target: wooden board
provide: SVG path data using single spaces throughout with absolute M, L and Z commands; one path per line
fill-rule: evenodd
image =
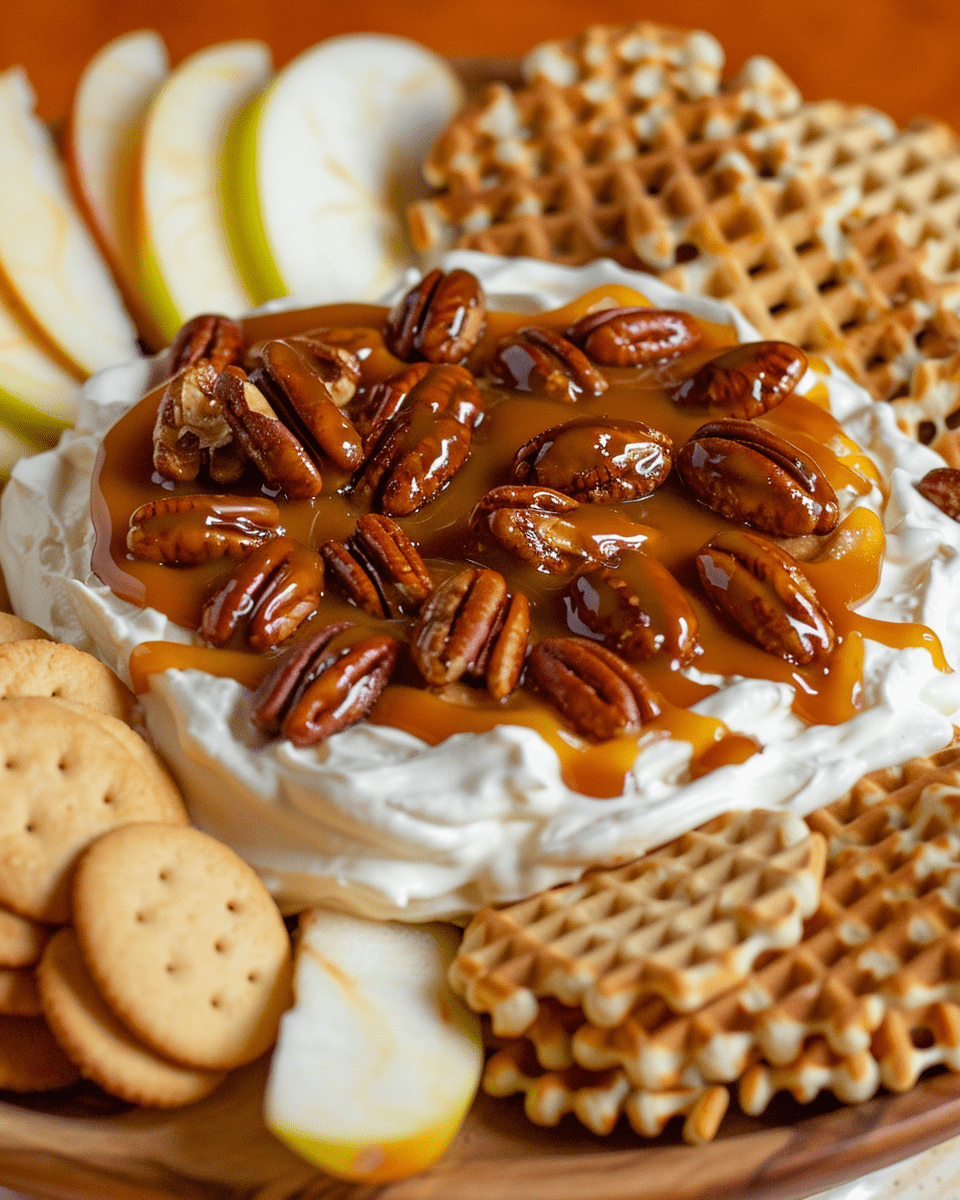
M 419 1176 L 380 1188 L 351 1185 L 325 1177 L 285 1149 L 266 1129 L 260 1115 L 266 1068 L 263 1062 L 233 1074 L 219 1091 L 199 1105 L 172 1113 L 122 1107 L 84 1084 L 54 1100 L 50 1095 L 29 1104 L 0 1099 L 0 1184 L 53 1200 L 242 1200 L 566 1200 L 706 1200 L 796 1200 L 901 1159 L 960 1132 L 960 1077 L 944 1074 L 923 1080 L 911 1093 L 882 1097 L 856 1107 L 803 1109 L 786 1099 L 759 1121 L 730 1113 L 716 1142 L 704 1147 L 688 1147 L 669 1135 L 647 1144 L 624 1128 L 607 1139 L 594 1138 L 569 1117 L 551 1131 L 527 1123 L 520 1102 L 479 1097 L 455 1143 L 441 1162 Z

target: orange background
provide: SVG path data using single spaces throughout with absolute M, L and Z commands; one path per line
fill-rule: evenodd
M 173 61 L 214 42 L 241 37 L 258 37 L 270 43 L 278 66 L 325 36 L 350 31 L 382 31 L 408 35 L 447 55 L 521 54 L 542 38 L 574 33 L 589 23 L 650 19 L 681 26 L 708 29 L 721 39 L 733 70 L 750 54 L 764 53 L 777 60 L 809 99 L 833 98 L 881 107 L 902 123 L 919 114 L 943 117 L 960 129 L 960 0 L 693 0 L 513 0 L 315 0 L 311 3 L 276 4 L 268 0 L 213 0 L 202 5 L 184 0 L 61 0 L 1 0 L 0 5 L 0 67 L 24 64 L 40 97 L 40 112 L 49 119 L 65 115 L 83 64 L 105 41 L 122 32 L 145 27 L 157 28 L 166 39 Z

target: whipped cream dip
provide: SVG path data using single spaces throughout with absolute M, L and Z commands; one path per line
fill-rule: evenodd
M 597 800 L 566 787 L 555 751 L 532 729 L 504 724 L 487 733 L 461 733 L 434 747 L 401 730 L 365 723 L 343 731 L 316 749 L 296 750 L 288 741 L 266 741 L 249 722 L 249 692 L 238 683 L 194 670 L 168 670 L 154 676 L 142 701 L 147 732 L 179 781 L 195 824 L 236 848 L 258 870 L 285 912 L 323 903 L 376 918 L 418 920 L 461 917 L 488 903 L 505 902 L 573 878 L 591 864 L 628 859 L 732 807 L 786 807 L 801 815 L 837 797 L 866 772 L 945 746 L 960 718 L 960 675 L 939 672 L 924 648 L 896 649 L 866 641 L 862 712 L 842 724 L 805 726 L 791 711 L 792 689 L 785 684 L 734 677 L 692 708 L 762 742 L 762 752 L 691 781 L 689 742 L 643 739 L 621 796 Z M 0 560 L 15 610 L 59 638 L 94 653 L 129 682 L 129 653 L 143 641 L 195 642 L 196 638 L 157 612 L 118 600 L 91 571 L 90 481 L 101 436 L 149 387 L 151 363 L 140 361 L 103 371 L 85 385 L 76 427 L 51 451 L 19 462 L 4 493 L 0 521 Z M 876 464 L 884 484 L 864 496 L 840 496 L 842 511 L 865 504 L 882 518 L 887 547 L 878 590 L 857 612 L 887 621 L 923 623 L 939 635 L 948 663 L 960 662 L 960 526 L 919 495 L 914 484 L 943 459 L 898 431 L 892 412 L 834 369 L 826 376 L 809 370 L 798 391 L 824 383 L 833 415 Z M 681 295 L 654 279 L 605 261 L 574 269 L 459 251 L 446 257 L 443 268 L 465 267 L 482 280 L 491 309 L 530 313 L 557 307 L 595 287 L 617 283 L 634 288 L 658 306 L 680 309 L 735 328 L 741 341 L 759 336 L 739 315 L 712 301 Z

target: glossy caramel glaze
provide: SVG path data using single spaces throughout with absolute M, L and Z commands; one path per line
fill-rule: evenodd
M 860 618 L 851 609 L 876 589 L 884 547 L 881 523 L 866 509 L 854 509 L 830 535 L 782 543 L 798 557 L 837 633 L 836 647 L 827 659 L 801 667 L 765 651 L 724 622 L 703 600 L 694 566 L 698 549 L 732 522 L 695 502 L 674 471 L 652 495 L 618 504 L 582 504 L 571 516 L 581 533 L 595 542 L 619 545 L 617 568 L 629 579 L 631 555 L 654 555 L 683 587 L 696 618 L 699 650 L 692 662 L 699 672 L 773 679 L 795 687 L 794 711 L 808 723 L 838 723 L 854 716 L 860 704 L 864 636 L 895 647 L 925 646 L 941 669 L 946 669 L 937 640 L 925 627 Z M 550 428 L 587 416 L 639 422 L 667 434 L 677 450 L 712 414 L 674 404 L 671 392 L 734 339 L 731 328 L 704 324 L 699 346 L 660 365 L 602 369 L 611 386 L 600 396 L 581 395 L 574 403 L 504 388 L 484 368 L 499 337 L 532 322 L 562 333 L 600 301 L 625 305 L 644 302 L 628 288 L 604 287 L 561 309 L 535 317 L 490 313 L 484 335 L 466 363 L 479 380 L 485 406 L 465 465 L 433 501 L 401 522 L 438 582 L 467 562 L 495 568 L 532 601 L 532 643 L 547 637 L 587 633 L 567 595 L 571 575 L 546 575 L 470 529 L 468 517 L 487 490 L 508 482 L 516 449 Z M 162 387 L 149 392 L 105 437 L 95 473 L 91 504 L 97 536 L 93 570 L 121 599 L 160 610 L 178 624 L 197 630 L 204 601 L 237 564 L 228 558 L 186 568 L 134 560 L 125 546 L 130 514 L 142 504 L 165 494 L 223 490 L 209 483 L 171 484 L 153 473 L 151 439 Z M 533 726 L 560 752 L 568 784 L 593 795 L 618 795 L 636 750 L 636 736 L 589 747 L 559 724 L 556 713 L 523 688 L 498 705 L 481 689 L 457 685 L 437 696 L 424 688 L 411 664 L 404 664 L 369 719 L 403 727 L 433 744 L 458 731 L 486 729 L 501 721 Z M 792 395 L 757 421 L 810 455 L 832 487 L 866 495 L 877 473 L 827 410 L 823 386 L 807 398 Z M 663 698 L 663 712 L 642 735 L 682 737 L 694 744 L 694 774 L 749 756 L 755 744 L 685 710 L 714 688 L 687 678 L 666 648 L 638 667 Z M 319 328 L 342 330 L 336 340 L 361 348 L 362 384 L 351 411 L 374 384 L 406 368 L 382 343 L 385 309 L 367 305 L 340 305 L 249 319 L 245 325 L 248 342 Z M 364 509 L 350 492 L 348 474 L 325 461 L 323 493 L 311 500 L 291 502 L 264 488 L 252 469 L 233 491 L 245 495 L 271 494 L 280 504 L 282 531 L 311 546 L 348 538 Z M 136 650 L 131 665 L 136 685 L 145 689 L 151 671 L 193 665 L 255 685 L 268 669 L 271 655 L 253 656 L 238 643 L 218 650 L 151 643 Z M 409 621 L 375 619 L 348 603 L 329 583 L 318 613 L 297 636 L 344 618 L 409 639 Z

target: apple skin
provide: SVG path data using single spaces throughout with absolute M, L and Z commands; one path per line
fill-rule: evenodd
M 63 146 L 70 180 L 81 208 L 116 279 L 144 343 L 157 350 L 165 341 L 146 305 L 140 287 L 134 226 L 133 194 L 137 155 L 146 110 L 170 71 L 166 45 L 154 30 L 142 30 L 122 35 L 103 46 L 85 66 L 76 90 Z
M 168 77 L 155 96 L 145 119 L 139 153 L 134 200 L 139 280 L 143 296 L 164 338 L 170 340 L 185 321 L 204 311 L 239 317 L 251 307 L 251 298 L 235 262 L 225 227 L 220 177 L 222 149 L 235 114 L 265 86 L 272 72 L 269 48 L 259 41 L 236 41 L 208 47 L 184 60 Z
M 382 1184 L 423 1170 L 441 1156 L 462 1124 L 479 1084 L 484 1058 L 478 1018 L 451 992 L 445 975 L 459 943 L 459 931 L 444 924 L 415 925 L 374 921 L 316 908 L 302 915 L 295 962 L 295 1005 L 283 1018 L 265 1095 L 265 1116 L 268 1127 L 297 1153 L 330 1174 L 351 1181 Z

